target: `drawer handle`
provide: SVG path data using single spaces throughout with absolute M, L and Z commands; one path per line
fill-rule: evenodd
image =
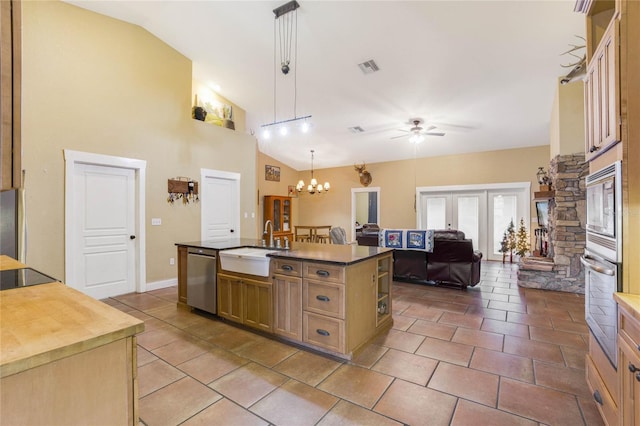
M 330 336 L 330 332 L 326 330 L 322 329 L 317 329 L 316 332 L 321 335 L 324 336 Z
M 330 274 L 328 271 L 324 270 L 318 270 L 317 269 L 316 274 L 323 277 L 327 277 L 331 275 Z
M 329 302 L 330 300 L 331 299 L 327 296 L 322 295 L 318 295 L 317 294 L 316 299 L 323 302 Z
M 629 362 L 628 367 L 629 371 L 633 373 L 640 371 L 633 363 Z
M 282 265 L 281 269 L 287 271 L 293 271 L 294 268 L 290 265 L 285 265 L 287 264 L 283 265 Z
M 598 390 L 595 390 L 593 394 L 593 396 L 595 400 L 598 404 L 603 405 L 603 401 L 601 396 Z

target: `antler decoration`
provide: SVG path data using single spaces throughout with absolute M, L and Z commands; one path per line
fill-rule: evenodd
M 356 165 L 354 164 L 355 171 L 356 170 L 359 174 L 359 179 L 361 184 L 366 187 L 372 182 L 372 178 L 371 174 L 367 171 L 366 170 L 366 164 L 363 162 L 361 166 Z
M 570 44 L 571 48 L 565 52 L 560 55 L 564 55 L 569 54 L 578 60 L 567 65 L 560 65 L 564 68 L 573 68 L 561 81 L 562 84 L 565 84 L 571 81 L 578 76 L 583 74 L 585 70 L 586 60 L 586 53 L 581 56 L 572 53 L 582 49 L 586 48 L 586 40 L 582 37 L 577 35 L 575 36 L 585 41 L 585 44 L 582 45 Z

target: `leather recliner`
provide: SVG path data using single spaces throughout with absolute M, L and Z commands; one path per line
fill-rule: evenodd
M 480 269 L 482 253 L 474 250 L 472 240 L 466 239 L 463 231 L 451 230 L 436 230 L 434 236 L 434 245 L 433 252 L 429 253 L 415 250 L 394 250 L 394 266 L 393 270 L 394 280 L 443 285 L 459 287 L 465 289 L 469 286 L 474 286 L 480 282 Z

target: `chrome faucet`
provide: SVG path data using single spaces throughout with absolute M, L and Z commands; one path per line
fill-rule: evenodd
M 271 221 L 272 220 L 268 220 L 265 222 L 263 235 L 266 235 L 268 232 L 268 226 L 271 225 L 271 231 L 269 234 L 269 247 L 273 247 L 274 246 L 273 229 L 273 225 Z

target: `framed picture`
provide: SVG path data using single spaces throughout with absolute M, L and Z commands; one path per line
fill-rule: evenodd
M 280 180 L 280 167 L 268 165 L 265 165 L 265 180 L 268 181 L 272 181 L 279 182 Z
M 296 187 L 292 185 L 289 185 L 288 188 L 288 196 L 291 197 L 296 198 L 298 197 L 298 193 Z

